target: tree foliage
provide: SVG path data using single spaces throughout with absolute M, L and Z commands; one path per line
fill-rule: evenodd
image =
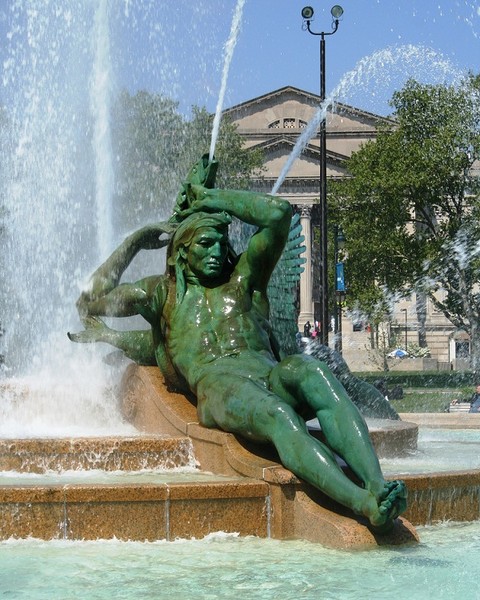
M 480 298 L 478 284 L 480 277 L 480 182 L 477 163 L 480 157 L 480 77 L 471 75 L 458 86 L 423 85 L 411 80 L 399 91 L 394 94 L 391 103 L 395 111 L 391 122 L 381 126 L 376 140 L 367 143 L 347 161 L 351 178 L 334 186 L 331 203 L 334 220 L 343 227 L 347 240 L 346 270 L 348 274 L 349 302 L 358 304 L 369 317 L 385 311 L 391 294 L 407 295 L 414 291 L 425 294 L 454 325 L 467 331 L 474 342 L 480 322 Z
M 141 91 L 132 96 L 127 91 L 121 94 L 115 107 L 112 121 L 113 147 L 116 158 L 116 199 L 119 211 L 129 228 L 142 224 L 147 220 L 169 216 L 182 180 L 190 168 L 201 156 L 209 151 L 213 118 L 204 108 L 193 107 L 190 120 L 178 112 L 178 103 L 162 96 Z M 222 119 L 215 151 L 215 155 L 220 164 L 217 179 L 217 186 L 232 186 L 238 189 L 247 187 L 252 173 L 261 169 L 263 158 L 260 152 L 247 150 L 242 147 L 242 139 L 231 122 Z

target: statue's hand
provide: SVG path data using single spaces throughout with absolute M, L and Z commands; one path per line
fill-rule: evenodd
M 110 330 L 102 320 L 97 317 L 89 316 L 85 316 L 82 320 L 86 330 L 76 333 L 72 333 L 68 332 L 67 335 L 71 341 L 79 343 L 91 343 L 100 341 L 104 341 L 103 338 Z
M 210 207 L 209 207 L 207 202 L 208 190 L 204 186 L 187 183 L 184 184 L 185 196 L 185 200 L 182 205 L 182 210 L 178 212 L 178 217 L 182 220 L 194 213 L 201 211 L 208 211 Z
M 162 238 L 162 235 L 170 236 L 174 232 L 175 228 L 172 224 L 165 222 L 159 222 L 144 227 L 138 232 L 139 238 L 139 243 L 142 249 L 159 249 L 167 245 L 170 237 Z

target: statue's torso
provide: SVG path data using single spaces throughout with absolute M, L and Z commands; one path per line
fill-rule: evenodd
M 262 357 L 271 365 L 275 362 L 270 342 L 268 321 L 259 309 L 259 303 L 245 287 L 245 283 L 238 277 L 233 277 L 230 281 L 213 288 L 206 288 L 197 284 L 188 284 L 186 293 L 181 303 L 173 307 L 167 305 L 163 315 L 167 323 L 165 344 L 167 352 L 175 367 L 183 376 L 194 390 L 199 379 L 208 367 L 214 364 L 219 365 L 224 359 L 234 357 L 239 369 L 250 367 Z

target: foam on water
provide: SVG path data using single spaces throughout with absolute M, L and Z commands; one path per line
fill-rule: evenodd
M 55 365 L 39 362 L 33 374 L 26 375 L 0 380 L 0 438 L 65 437 L 131 435 L 138 433 L 134 427 L 124 422 L 119 410 L 115 389 L 118 378 L 116 370 L 102 362 L 101 354 L 93 348 L 75 347 L 66 338 L 62 343 L 67 347 L 65 355 L 60 353 Z M 58 348 L 63 346 L 59 343 Z
M 33 473 L 23 473 L 12 471 L 0 472 L 0 486 L 14 486 L 35 485 L 39 486 L 52 485 L 70 485 L 74 484 L 89 485 L 107 484 L 112 485 L 122 485 L 133 484 L 138 485 L 151 484 L 158 485 L 168 483 L 203 483 L 215 481 L 231 481 L 233 478 L 200 471 L 193 466 L 168 469 L 129 471 L 106 471 L 93 469 L 87 470 L 71 470 L 60 472 L 53 471 L 41 474 Z

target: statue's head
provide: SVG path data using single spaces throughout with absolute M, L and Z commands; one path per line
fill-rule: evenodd
M 167 253 L 167 272 L 169 276 L 175 279 L 177 290 L 177 301 L 181 301 L 185 293 L 187 277 L 194 277 L 200 281 L 209 282 L 221 281 L 231 273 L 236 263 L 237 258 L 228 240 L 228 227 L 232 219 L 226 212 L 216 213 L 210 213 L 200 212 L 192 214 L 180 223 L 170 241 Z

